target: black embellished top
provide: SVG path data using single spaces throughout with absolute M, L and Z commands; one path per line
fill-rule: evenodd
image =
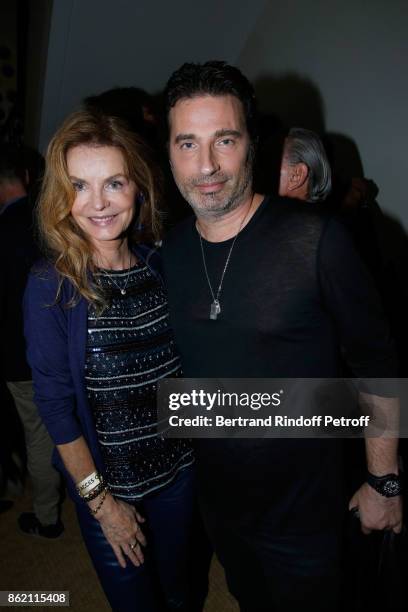
M 180 470 L 193 463 L 192 448 L 187 440 L 164 439 L 157 431 L 156 390 L 157 381 L 165 377 L 177 377 L 181 375 L 180 361 L 169 324 L 167 298 L 164 287 L 147 266 L 141 262 L 128 271 L 99 271 L 95 276 L 96 281 L 102 286 L 108 298 L 109 306 L 97 317 L 94 306 L 90 305 L 88 311 L 88 333 L 85 376 L 88 399 L 94 416 L 99 443 L 106 468 L 106 478 L 114 496 L 127 500 L 136 500 L 169 484 Z

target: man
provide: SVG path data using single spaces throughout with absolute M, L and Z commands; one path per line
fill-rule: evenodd
M 184 65 L 170 77 L 165 93 L 168 114 L 170 163 L 177 186 L 195 213 L 195 219 L 187 219 L 169 234 L 163 247 L 172 322 L 186 377 L 229 378 L 338 377 L 343 354 L 358 377 L 395 376 L 392 346 L 372 286 L 342 227 L 330 219 L 319 216 L 315 209 L 252 192 L 252 170 L 256 138 L 256 123 L 253 88 L 239 70 L 220 61 Z M 196 439 L 199 496 L 204 519 L 217 554 L 224 566 L 229 587 L 245 612 L 286 611 L 305 609 L 335 611 L 338 599 L 340 525 L 343 517 L 339 441 L 323 439 Z M 396 439 L 367 439 L 368 469 L 375 479 L 358 489 L 349 506 L 359 509 L 363 529 L 401 529 L 401 495 L 388 498 L 373 489 L 379 478 L 392 473 L 398 489 Z M 374 403 L 393 408 L 393 401 L 372 396 Z
M 18 520 L 20 529 L 27 534 L 50 538 L 58 537 L 64 530 L 58 516 L 60 476 L 51 463 L 53 444 L 39 416 L 37 408 L 33 401 L 33 394 L 31 372 L 25 358 L 25 344 L 23 332 L 22 300 L 28 273 L 37 255 L 33 235 L 33 209 L 27 193 L 28 177 L 23 152 L 4 146 L 0 149 L 0 313 L 1 345 L 0 354 L 1 374 L 12 396 L 24 429 L 27 454 L 27 465 L 32 483 L 34 512 L 26 512 L 21 514 Z
M 279 195 L 314 203 L 323 202 L 331 192 L 331 168 L 324 147 L 319 137 L 312 131 L 300 128 L 291 128 L 285 140 L 280 174 Z

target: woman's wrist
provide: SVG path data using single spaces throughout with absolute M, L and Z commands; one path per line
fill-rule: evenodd
M 102 475 L 98 472 L 94 471 L 81 481 L 76 484 L 77 493 L 87 502 L 95 498 L 104 490 L 105 486 L 104 479 Z
M 112 502 L 114 502 L 114 499 L 109 490 L 108 486 L 105 486 L 98 496 L 89 501 L 86 501 L 88 508 L 91 514 L 99 521 L 112 507 Z

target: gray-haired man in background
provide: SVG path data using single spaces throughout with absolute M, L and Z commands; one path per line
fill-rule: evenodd
M 279 195 L 315 203 L 319 203 L 325 200 L 330 193 L 332 185 L 330 164 L 322 142 L 318 135 L 314 132 L 306 129 L 294 127 L 289 132 L 285 140 L 280 173 Z

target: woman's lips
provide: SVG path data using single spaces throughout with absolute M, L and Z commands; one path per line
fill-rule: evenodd
M 117 215 L 110 215 L 108 216 L 95 217 L 91 217 L 87 218 L 94 224 L 100 227 L 104 227 L 110 225 L 115 219 Z

